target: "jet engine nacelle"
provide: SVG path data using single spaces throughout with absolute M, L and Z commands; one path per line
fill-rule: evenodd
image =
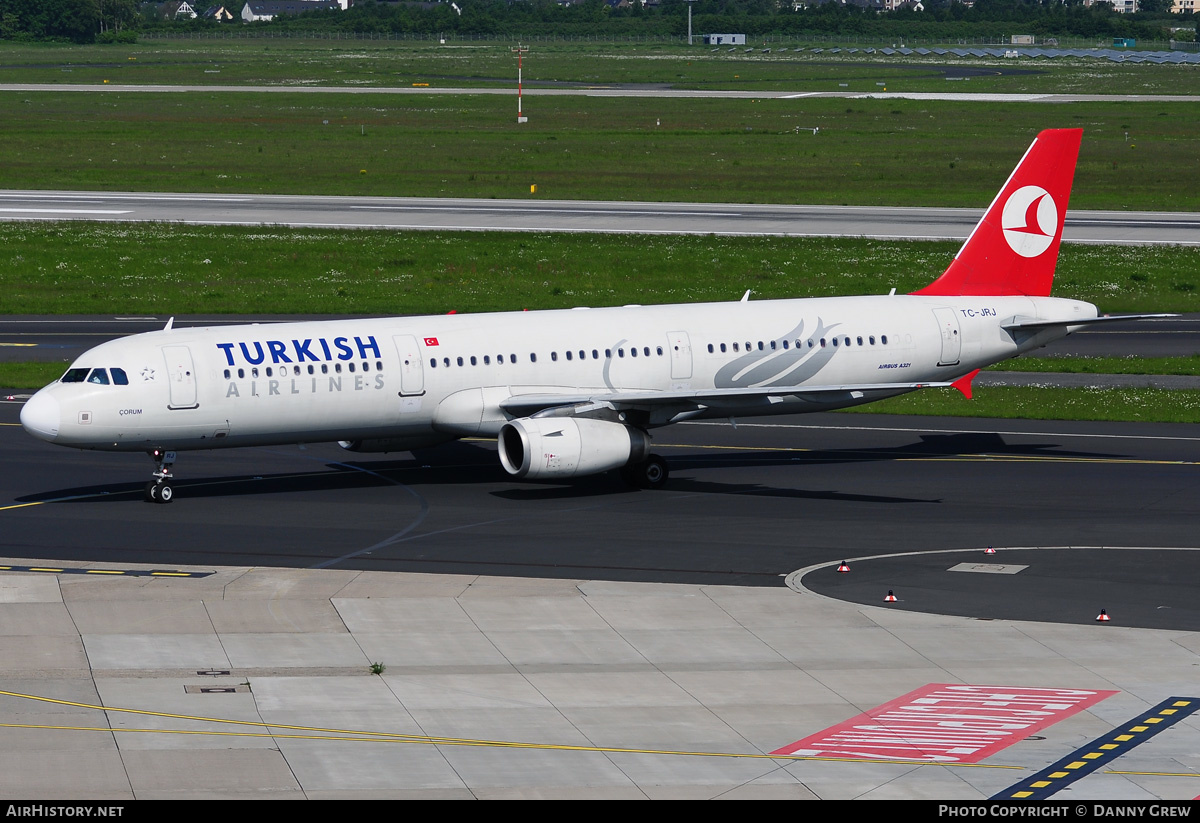
M 502 427 L 498 442 L 501 462 L 508 473 L 517 477 L 537 478 L 563 478 L 605 472 L 645 458 L 649 448 L 649 438 L 643 431 L 620 423 L 587 418 L 563 417 L 515 419 Z

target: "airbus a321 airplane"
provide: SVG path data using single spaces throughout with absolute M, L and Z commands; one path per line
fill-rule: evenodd
M 163 504 L 174 499 L 171 468 L 178 451 L 332 441 L 352 452 L 404 451 L 467 436 L 498 436 L 499 460 L 517 478 L 560 479 L 619 469 L 631 485 L 656 489 L 667 481 L 667 463 L 651 452 L 651 429 L 682 421 L 824 411 L 858 405 L 931 386 L 955 386 L 970 397 L 970 381 L 979 369 L 1044 345 L 1086 324 L 1129 318 L 1100 317 L 1091 303 L 1049 297 L 1082 133 L 1081 129 L 1047 130 L 1038 136 L 943 275 L 913 294 L 734 302 L 325 321 L 209 328 L 167 328 L 103 343 L 80 356 L 58 381 L 38 391 L 22 408 L 21 423 L 30 434 L 49 442 L 81 449 L 148 452 L 157 465 L 144 497 Z

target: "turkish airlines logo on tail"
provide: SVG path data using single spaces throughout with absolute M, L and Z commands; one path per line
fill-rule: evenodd
M 1004 205 L 1001 223 L 1006 242 L 1015 253 L 1027 258 L 1036 257 L 1046 251 L 1055 240 L 1058 227 L 1058 211 L 1052 196 L 1043 188 L 1031 185 L 1020 188 L 1012 194 Z

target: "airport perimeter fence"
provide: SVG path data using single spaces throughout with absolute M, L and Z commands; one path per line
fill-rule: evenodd
M 230 29 L 218 31 L 182 31 L 152 30 L 138 33 L 141 40 L 287 40 L 382 41 L 446 44 L 460 43 L 537 44 L 687 45 L 687 36 L 645 35 L 621 35 L 609 36 L 587 35 L 518 34 L 506 35 L 461 33 L 364 32 L 279 30 L 275 31 Z M 1014 47 L 1010 38 L 867 38 L 814 33 L 800 36 L 771 35 L 748 38 L 745 46 L 713 46 L 703 43 L 703 35 L 694 35 L 692 48 L 747 50 L 786 47 L 900 48 L 927 47 Z M 1037 39 L 1037 43 L 1021 45 L 1067 49 L 1113 49 L 1112 38 L 1049 37 Z M 1173 41 L 1139 41 L 1136 46 L 1137 51 L 1200 51 L 1200 43 Z

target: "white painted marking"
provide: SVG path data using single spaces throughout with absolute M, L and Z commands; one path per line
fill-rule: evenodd
M 494 207 L 480 207 L 396 204 L 398 205 L 350 205 L 350 210 L 418 211 L 485 212 L 491 213 L 516 214 L 543 213 L 569 215 L 604 215 L 617 217 L 630 216 L 675 216 L 694 217 L 698 216 L 735 217 L 743 217 L 748 215 L 736 212 L 688 211 L 601 209 L 572 209 L 530 206 Z
M 7 213 L 27 213 L 50 214 L 90 214 L 119 215 L 132 213 L 128 210 L 73 209 L 59 208 L 50 209 L 44 208 L 0 208 L 0 212 Z
M 964 562 L 949 568 L 948 571 L 955 572 L 963 572 L 997 574 L 1016 574 L 1028 568 L 1028 565 L 1016 565 L 976 563 Z

